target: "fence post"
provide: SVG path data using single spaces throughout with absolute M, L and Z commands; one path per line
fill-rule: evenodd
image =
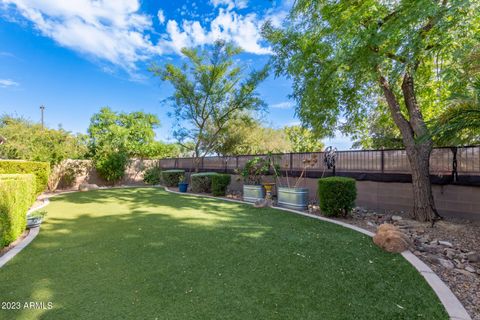
M 238 171 L 239 163 L 239 157 L 237 154 L 236 159 L 236 168 Z
M 290 175 L 292 175 L 293 169 L 293 153 L 290 153 L 290 166 L 289 164 L 290 170 Z
M 177 169 L 178 163 L 178 158 L 175 158 L 174 167 L 174 169 Z
M 382 147 L 381 152 L 381 172 L 383 175 L 384 171 L 384 150 Z
M 454 183 L 458 181 L 457 161 L 457 154 L 458 148 L 456 147 L 452 147 L 450 148 L 453 154 L 452 165 L 452 179 Z
M 202 157 L 201 160 L 201 169 L 203 172 L 204 168 L 204 157 Z

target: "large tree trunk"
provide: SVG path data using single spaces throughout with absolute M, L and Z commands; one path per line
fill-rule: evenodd
M 383 91 L 392 117 L 395 123 L 400 130 L 411 168 L 413 193 L 413 211 L 409 214 L 413 218 L 420 221 L 429 221 L 433 222 L 441 218 L 436 209 L 433 197 L 430 179 L 429 160 L 433 145 L 432 139 L 428 137 L 428 131 L 421 112 L 416 100 L 414 89 L 413 77 L 407 72 L 404 77 L 402 85 L 402 92 L 408 114 L 408 120 L 403 114 L 399 103 L 387 80 L 382 76 L 380 76 L 380 85 Z M 416 140 L 421 137 L 420 141 Z
M 432 148 L 430 143 L 423 144 L 406 147 L 406 150 L 411 168 L 412 175 L 413 197 L 413 211 L 409 213 L 412 218 L 421 221 L 432 221 L 436 220 L 440 217 L 436 209 L 432 193 L 429 170 L 429 161 Z

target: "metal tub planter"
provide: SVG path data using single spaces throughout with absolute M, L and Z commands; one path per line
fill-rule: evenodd
M 249 202 L 255 202 L 258 200 L 264 199 L 265 197 L 265 190 L 263 186 L 261 185 L 243 185 L 243 200 Z
M 278 187 L 278 200 L 277 202 L 278 206 L 298 210 L 307 210 L 308 206 L 309 196 L 309 190 L 306 188 L 298 188 Z

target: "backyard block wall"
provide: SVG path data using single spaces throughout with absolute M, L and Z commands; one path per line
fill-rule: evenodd
M 413 193 L 411 183 L 380 182 L 370 181 L 357 181 L 357 198 L 356 205 L 381 212 L 392 210 L 409 212 L 413 207 Z M 442 215 L 475 220 L 480 220 L 480 187 L 474 186 L 446 185 L 432 185 L 435 201 L 440 214 Z M 310 200 L 314 201 L 318 201 L 317 192 L 318 179 L 307 178 L 302 181 L 299 187 L 307 187 L 309 191 Z M 242 183 L 238 176 L 234 176 L 229 187 L 232 191 L 242 192 Z M 286 186 L 286 179 L 282 178 L 282 184 Z M 268 178 L 269 182 L 273 182 L 273 178 Z M 295 181 L 295 179 L 290 179 L 290 182 Z
M 384 182 L 368 181 L 357 181 L 357 189 L 358 193 L 356 205 L 381 212 L 390 210 L 403 211 L 408 211 L 412 209 L 413 197 L 411 183 Z M 469 219 L 480 220 L 480 187 L 476 186 L 469 186 L 453 185 L 432 185 L 437 208 L 442 215 Z M 116 185 L 144 185 L 143 180 L 143 173 L 144 169 L 158 164 L 158 160 L 148 160 L 136 159 L 131 161 L 126 171 L 126 176 Z M 104 186 L 108 184 L 100 178 L 93 167 L 91 165 L 86 174 L 77 177 L 76 182 L 70 189 L 78 189 L 79 184 L 84 183 L 96 184 L 100 186 Z M 313 201 L 318 201 L 317 192 L 317 178 L 307 178 L 302 180 L 300 186 L 309 188 L 310 192 L 310 199 Z M 228 190 L 242 192 L 242 182 L 239 175 L 232 175 L 232 179 Z M 267 177 L 266 182 L 273 182 L 273 177 Z M 282 184 L 287 185 L 285 178 L 282 178 Z M 295 178 L 291 178 L 289 182 L 295 181 Z M 87 159 L 82 161 L 90 162 Z

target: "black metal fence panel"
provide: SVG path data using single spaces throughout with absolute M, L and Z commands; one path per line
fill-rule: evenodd
M 401 181 L 408 180 L 411 173 L 408 158 L 405 150 L 400 149 L 396 150 L 374 150 L 336 151 L 335 170 L 337 174 L 358 177 L 364 177 L 367 181 L 371 176 L 373 180 L 390 181 Z M 468 184 L 480 183 L 480 146 L 466 147 L 436 148 L 432 152 L 430 160 L 430 173 L 436 180 L 448 183 L 462 181 Z M 328 170 L 323 166 L 324 152 L 312 152 L 308 153 L 296 153 L 276 154 L 272 155 L 274 160 L 280 167 L 282 171 L 290 171 L 293 175 L 300 173 L 305 167 L 304 161 L 316 156 L 318 161 L 307 169 L 307 176 L 315 177 L 332 174 L 332 170 Z M 249 160 L 255 157 L 261 157 L 266 155 L 241 155 L 232 157 L 211 156 L 203 158 L 199 163 L 199 171 L 205 171 L 228 172 L 232 173 L 244 167 Z M 178 168 L 192 171 L 195 167 L 194 158 L 170 158 L 160 160 L 160 167 L 166 169 Z

